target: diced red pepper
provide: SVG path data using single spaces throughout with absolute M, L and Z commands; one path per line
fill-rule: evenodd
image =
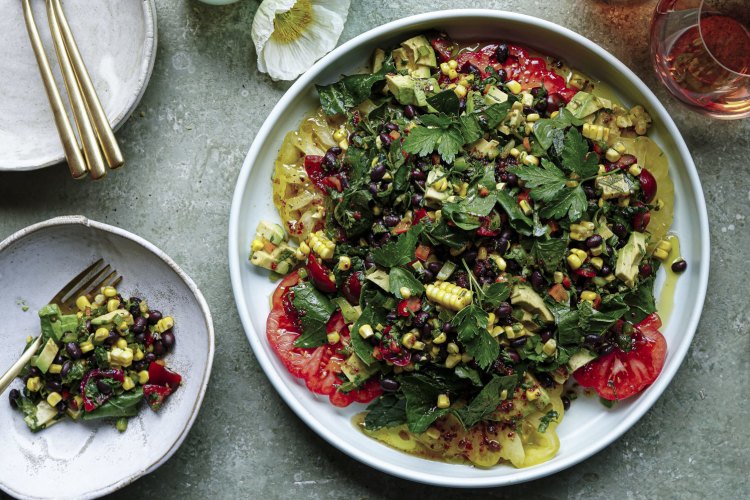
M 172 388 L 168 386 L 151 384 L 148 384 L 143 387 L 144 399 L 154 412 L 159 410 L 168 396 L 173 392 Z
M 415 313 L 421 309 L 421 299 L 418 297 L 410 297 L 409 299 L 405 299 L 400 301 L 397 307 L 397 315 L 404 317 L 408 317 L 411 313 Z
M 415 254 L 416 258 L 423 262 L 427 260 L 431 252 L 431 248 L 426 245 L 420 244 L 416 247 Z
M 427 210 L 424 208 L 419 208 L 414 211 L 412 225 L 415 225 L 420 222 L 423 218 L 428 217 Z
M 113 395 L 100 393 L 93 399 L 89 398 L 86 392 L 86 386 L 91 379 L 111 379 L 121 383 L 124 381 L 124 374 L 122 370 L 116 369 L 107 370 L 95 369 L 87 373 L 83 378 L 80 385 L 80 392 L 83 399 L 85 412 L 89 412 L 93 411 L 107 401 Z
M 588 268 L 582 268 L 584 267 L 577 269 L 573 272 L 577 275 L 580 276 L 587 278 L 592 278 L 596 276 L 596 274 L 595 270 Z
M 565 289 L 562 284 L 556 283 L 548 290 L 549 295 L 558 303 L 564 303 L 568 301 L 569 297 L 568 293 Z
M 149 377 L 149 384 L 156 385 L 166 385 L 174 389 L 180 385 L 182 377 L 177 373 L 156 362 L 151 362 L 148 369 Z

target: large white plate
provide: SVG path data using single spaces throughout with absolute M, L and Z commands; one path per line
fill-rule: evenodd
M 156 12 L 153 0 L 77 0 L 64 2 L 64 8 L 78 45 L 109 121 L 115 129 L 128 118 L 142 97 L 154 66 L 157 41 Z M 64 155 L 52 114 L 26 30 L 20 0 L 0 0 L 0 116 L 0 171 L 20 171 L 37 169 L 63 162 Z M 35 20 L 42 38 L 64 102 L 68 104 L 50 35 L 44 1 L 33 1 Z M 68 115 L 75 129 L 72 115 Z
M 11 409 L 6 392 L 0 401 L 0 489 L 16 497 L 31 498 L 91 498 L 107 494 L 154 470 L 171 457 L 186 437 L 198 413 L 210 375 L 214 350 L 213 324 L 207 304 L 194 283 L 173 260 L 152 244 L 124 230 L 76 216 L 57 218 L 23 229 L 0 243 L 0 309 L 3 315 L 3 326 L 0 330 L 0 371 L 8 369 L 21 353 L 26 336 L 39 334 L 39 319 L 36 312 L 70 279 L 100 257 L 112 265 L 124 278 L 119 288 L 127 295 L 147 298 L 149 305 L 175 317 L 176 347 L 167 357 L 168 364 L 184 377 L 182 384 L 158 412 L 143 407 L 137 417 L 130 419 L 127 431 L 121 435 L 110 421 L 77 422 L 63 421 L 34 435 L 26 426 L 20 413 Z M 10 387 L 19 389 L 23 384 L 17 380 Z
M 229 228 L 229 255 L 232 283 L 238 309 L 249 341 L 266 374 L 285 401 L 318 434 L 345 453 L 380 470 L 403 478 L 437 485 L 471 487 L 499 486 L 526 481 L 553 473 L 577 463 L 605 447 L 629 429 L 653 404 L 666 388 L 685 356 L 698 323 L 706 290 L 709 265 L 709 233 L 705 204 L 699 180 L 687 147 L 665 109 L 641 80 L 613 56 L 586 38 L 552 23 L 520 14 L 486 10 L 457 10 L 424 14 L 390 23 L 363 34 L 346 43 L 321 60 L 295 83 L 274 108 L 257 135 L 241 170 L 232 205 Z M 277 151 L 286 132 L 297 128 L 301 117 L 319 104 L 313 83 L 329 83 L 363 66 L 374 48 L 394 44 L 413 34 L 431 28 L 443 29 L 455 38 L 513 40 L 563 58 L 574 67 L 612 85 L 624 103 L 642 103 L 655 119 L 652 136 L 668 154 L 676 193 L 674 231 L 680 238 L 683 256 L 689 263 L 688 271 L 681 277 L 675 297 L 675 309 L 664 330 L 669 346 L 665 367 L 657 381 L 639 396 L 608 410 L 592 398 L 576 400 L 558 428 L 561 441 L 560 452 L 551 460 L 535 467 L 519 470 L 506 465 L 484 470 L 463 465 L 431 462 L 395 451 L 361 434 L 350 422 L 352 416 L 363 409 L 363 405 L 340 409 L 331 406 L 326 398 L 313 396 L 297 379 L 289 375 L 270 349 L 265 337 L 265 325 L 269 307 L 268 296 L 274 288 L 265 274 L 249 265 L 247 255 L 257 221 L 267 218 L 278 220 L 271 198 L 271 175 Z

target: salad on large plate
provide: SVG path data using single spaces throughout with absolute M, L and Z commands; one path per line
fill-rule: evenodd
M 250 261 L 283 278 L 273 296 L 266 332 L 268 342 L 289 373 L 337 406 L 371 403 L 354 421 L 364 433 L 397 449 L 428 458 L 489 467 L 503 462 L 525 468 L 552 458 L 560 447 L 555 429 L 581 385 L 608 402 L 631 398 L 649 386 L 661 372 L 667 351 L 654 296 L 655 274 L 663 266 L 672 276 L 686 269 L 675 236 L 667 234 L 672 222 L 673 190 L 665 155 L 647 135 L 652 121 L 644 107 L 618 104 L 606 88 L 555 59 L 506 42 L 456 43 L 443 34 L 427 33 L 410 38 L 391 51 L 376 50 L 370 73 L 346 76 L 332 85 L 318 86 L 321 106 L 285 137 L 273 173 L 273 199 L 284 226 L 261 220 L 252 243 Z

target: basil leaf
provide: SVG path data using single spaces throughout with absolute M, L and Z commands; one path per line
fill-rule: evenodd
M 390 56 L 384 63 L 381 69 L 377 72 L 369 74 L 362 74 L 345 76 L 339 82 L 324 86 L 316 85 L 320 99 L 322 109 L 328 115 L 332 115 L 346 113 L 348 109 L 353 107 L 361 103 L 371 95 L 373 85 L 378 82 L 385 80 L 386 74 L 395 72 L 395 67 Z
M 370 430 L 376 430 L 382 428 L 394 427 L 403 424 L 407 422 L 406 404 L 406 399 L 395 394 L 385 394 L 377 399 L 368 406 L 364 424 L 365 429 Z
M 460 103 L 458 96 L 452 89 L 448 89 L 427 98 L 427 103 L 440 113 L 443 113 L 449 115 L 459 115 Z
M 323 293 L 319 291 L 309 282 L 302 282 L 291 289 L 294 294 L 292 302 L 299 313 L 300 322 L 302 326 L 302 333 L 294 342 L 294 346 L 306 348 L 320 346 L 326 342 L 326 326 L 336 307 Z

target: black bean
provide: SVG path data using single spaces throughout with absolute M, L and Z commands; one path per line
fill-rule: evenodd
M 64 379 L 69 373 L 72 367 L 72 361 L 68 360 L 63 363 L 60 374 Z
M 565 411 L 568 411 L 570 407 L 571 403 L 570 398 L 566 396 L 562 396 L 561 398 L 562 404 L 563 402 L 563 407 Z
M 602 244 L 603 240 L 602 236 L 598 234 L 595 234 L 587 238 L 585 243 L 588 248 L 594 248 L 598 247 Z
M 508 356 L 511 360 L 511 362 L 516 363 L 518 363 L 520 360 L 520 356 L 517 352 L 513 351 L 508 351 Z
M 74 360 L 80 359 L 83 355 L 83 354 L 78 345 L 74 342 L 69 342 L 71 343 L 66 344 L 66 351 L 69 357 Z
M 113 345 L 120 339 L 120 335 L 113 329 L 111 330 L 110 330 L 107 338 L 105 339 L 104 343 L 109 345 Z
M 505 180 L 507 187 L 512 188 L 517 186 L 518 184 L 518 178 L 516 174 L 512 173 L 507 173 L 505 179 Z
M 546 343 L 552 336 L 552 332 L 548 330 L 544 331 L 540 334 L 540 339 L 541 341 Z
M 520 348 L 524 347 L 527 341 L 527 337 L 520 337 L 522 338 L 515 339 L 510 342 L 511 346 L 515 347 L 516 348 Z
M 135 316 L 134 322 L 132 328 L 133 332 L 137 334 L 140 334 L 144 332 L 146 328 L 148 323 L 146 319 L 140 316 L 136 317 Z
M 392 323 L 396 321 L 397 319 L 397 313 L 394 311 L 389 311 L 386 316 L 386 320 L 388 323 Z
M 542 113 L 547 110 L 547 103 L 546 99 L 542 99 L 544 100 L 539 100 L 534 106 L 534 108 L 537 112 Z
M 368 189 L 370 193 L 370 194 L 375 195 L 379 192 L 379 188 L 377 184 L 377 183 L 372 182 L 374 183 L 370 183 Z
M 513 237 L 514 235 L 514 231 L 510 228 L 507 227 L 502 231 L 500 236 L 510 241 Z
M 536 111 L 530 106 L 524 106 L 522 112 L 523 110 L 523 114 L 526 115 L 534 113 Z
M 9 392 L 9 396 L 10 406 L 14 409 L 18 408 L 16 400 L 21 397 L 20 391 L 17 389 L 13 389 Z
M 112 390 L 112 387 L 103 380 L 98 380 L 97 383 L 97 387 L 100 392 L 105 395 L 111 394 Z
M 625 226 L 623 224 L 619 223 L 615 223 L 612 227 L 612 231 L 619 239 L 623 239 L 627 237 L 627 230 Z
M 400 383 L 394 379 L 385 378 L 380 381 L 381 388 L 386 392 L 393 392 L 397 391 L 400 387 Z
M 96 328 L 97 327 L 94 327 L 91 321 L 92 320 L 86 320 L 86 323 L 85 323 L 87 331 L 90 333 L 94 333 Z
M 425 172 L 419 169 L 415 169 L 411 171 L 411 178 L 415 180 L 425 180 L 426 176 Z
M 458 272 L 454 274 L 455 284 L 463 288 L 469 288 L 469 283 L 467 274 L 464 272 Z
M 68 406 L 67 402 L 65 400 L 61 400 L 55 407 L 60 415 L 64 414 Z
M 325 153 L 323 161 L 323 165 L 329 168 L 334 167 L 336 163 L 337 159 L 336 155 L 329 151 Z
M 600 271 L 600 274 L 603 276 L 607 276 L 612 273 L 612 270 L 610 266 L 605 264 L 606 265 L 603 265 Z
M 478 283 L 481 285 L 485 285 L 494 282 L 493 278 L 489 276 L 483 275 L 478 278 Z
M 418 208 L 421 204 L 423 200 L 423 195 L 419 194 L 420 193 L 415 193 L 411 198 L 411 203 L 413 208 Z
M 139 333 L 134 336 L 135 343 L 136 342 L 140 344 L 145 344 L 146 340 L 146 334 L 144 333 Z
M 399 128 L 397 124 L 390 122 L 388 123 L 386 123 L 384 127 L 386 131 L 397 131 Z
M 546 111 L 551 114 L 559 110 L 564 103 L 564 99 L 557 92 L 552 94 L 548 95 L 546 99 L 547 105 Z
M 530 279 L 533 288 L 538 292 L 543 291 L 546 286 L 545 280 L 541 273 L 537 270 L 532 272 Z
M 442 268 L 443 264 L 442 263 L 437 261 L 432 261 L 434 262 L 429 262 L 427 265 L 427 269 L 431 272 L 435 274 L 439 273 L 439 272 Z
M 512 306 L 507 302 L 503 302 L 496 308 L 495 313 L 496 317 L 501 318 L 505 318 L 510 316 L 512 312 Z
M 47 380 L 46 384 L 46 388 L 51 392 L 61 392 L 62 390 L 62 385 L 60 381 L 54 380 Z
M 131 297 L 129 301 L 130 303 L 129 311 L 133 317 L 136 317 L 140 315 L 140 310 L 139 306 L 141 301 L 139 298 L 135 297 Z
M 651 275 L 653 269 L 651 265 L 647 263 L 642 265 L 641 266 L 639 270 L 640 275 L 646 277 Z
M 587 199 L 596 199 L 597 197 L 596 191 L 595 191 L 593 187 L 587 184 L 586 183 L 583 187 L 584 192 L 586 195 Z
M 28 376 L 31 377 L 41 376 L 41 372 L 39 369 L 35 367 L 31 367 L 28 372 Z
M 133 363 L 133 369 L 137 372 L 148 369 L 148 365 L 145 361 L 141 360 Z
M 504 69 L 500 68 L 502 69 L 497 70 L 497 74 L 499 78 L 500 82 L 505 82 L 507 79 L 507 73 Z
M 338 146 L 334 146 L 330 148 L 327 151 L 337 156 L 341 154 L 343 151 L 344 150 L 340 147 Z
M 168 330 L 161 334 L 161 340 L 165 348 L 169 351 L 174 347 L 175 343 L 175 336 L 172 330 Z
M 502 64 L 506 61 L 509 56 L 509 49 L 508 44 L 502 43 L 497 46 L 495 53 L 496 58 L 498 63 Z
M 495 240 L 494 243 L 495 250 L 499 252 L 501 254 L 499 255 L 504 255 L 507 251 L 509 247 L 509 243 L 508 239 L 505 238 L 501 236 Z
M 418 112 L 416 108 L 412 105 L 406 105 L 404 109 L 404 113 L 407 118 L 411 119 L 417 116 Z
M 164 344 L 160 341 L 155 341 L 153 345 L 153 353 L 157 356 L 161 356 L 165 354 L 166 350 Z
M 383 221 L 386 226 L 389 227 L 393 227 L 397 225 L 400 221 L 402 219 L 396 215 L 394 215 L 390 214 L 383 217 Z
M 426 336 L 432 333 L 432 326 L 428 323 L 430 322 L 425 322 L 425 323 L 420 329 L 421 335 Z
M 426 269 L 422 272 L 421 276 L 421 280 L 426 283 L 428 283 L 433 282 L 435 278 L 433 273 Z
M 387 149 L 390 147 L 392 140 L 391 136 L 389 134 L 385 133 L 381 133 L 379 136 L 381 142 L 383 147 Z
M 370 173 L 370 177 L 372 181 L 377 182 L 383 179 L 387 169 L 385 165 L 381 163 L 377 163 L 373 168 Z
M 475 250 L 468 250 L 470 251 L 466 251 L 463 255 L 463 259 L 467 262 L 466 263 L 472 266 L 475 261 L 479 253 Z
M 430 358 L 429 354 L 421 352 L 416 354 L 412 357 L 412 361 L 415 363 L 424 363 L 429 362 Z
M 687 268 L 687 262 L 681 259 L 674 262 L 671 267 L 672 271 L 676 273 L 680 273 L 684 272 Z
M 610 353 L 615 349 L 615 345 L 611 343 L 604 343 L 597 351 L 597 352 L 601 357 Z
M 144 360 L 149 364 L 155 361 L 156 361 L 156 355 L 152 352 L 150 353 L 146 353 L 144 357 Z
M 555 384 L 554 380 L 549 374 L 545 373 L 536 373 L 537 379 L 544 388 L 551 388 L 555 386 Z
M 156 310 L 151 310 L 148 314 L 148 324 L 153 325 L 155 325 L 161 318 L 162 320 L 162 314 L 160 311 Z
M 445 322 L 441 327 L 442 332 L 446 333 L 447 334 L 453 333 L 456 331 L 453 325 L 449 322 Z
M 62 351 L 59 351 L 57 355 L 55 357 L 53 361 L 54 364 L 62 364 L 63 362 L 63 355 Z

